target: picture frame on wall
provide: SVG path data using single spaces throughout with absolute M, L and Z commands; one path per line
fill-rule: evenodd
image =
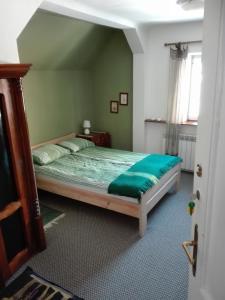
M 120 105 L 128 105 L 128 93 L 124 92 L 121 92 L 119 95 Z
M 113 113 L 118 113 L 119 109 L 119 102 L 114 100 L 111 100 L 110 103 L 110 112 Z

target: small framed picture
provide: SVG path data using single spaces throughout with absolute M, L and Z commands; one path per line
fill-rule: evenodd
M 128 93 L 121 92 L 119 95 L 120 103 L 120 105 L 128 105 Z
M 120 102 L 114 100 L 110 101 L 110 112 L 113 113 L 118 113 L 119 109 L 119 103 Z

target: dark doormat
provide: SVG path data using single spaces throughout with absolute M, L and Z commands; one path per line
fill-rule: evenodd
M 82 299 L 77 296 L 73 295 L 68 291 L 36 274 L 30 267 L 27 267 L 25 271 L 21 274 L 10 284 L 5 288 L 0 291 L 0 299 L 11 300 L 52 300 L 78 300 Z

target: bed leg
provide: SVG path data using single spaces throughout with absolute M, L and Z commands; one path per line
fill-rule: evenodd
M 140 237 L 143 237 L 147 227 L 147 214 L 146 214 L 142 212 L 140 212 L 139 223 L 139 233 Z
M 180 172 L 177 176 L 177 179 L 175 185 L 175 190 L 174 188 L 176 194 L 177 191 L 178 193 L 179 187 L 180 189 L 180 184 L 181 174 Z

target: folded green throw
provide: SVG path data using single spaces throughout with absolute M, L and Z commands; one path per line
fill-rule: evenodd
M 159 181 L 162 176 L 176 165 L 182 161 L 181 157 L 166 155 L 156 154 L 152 154 L 139 161 L 131 167 L 125 172 L 118 176 L 115 180 L 111 182 L 108 188 L 108 193 L 113 194 L 141 199 L 142 194 L 144 193 Z

